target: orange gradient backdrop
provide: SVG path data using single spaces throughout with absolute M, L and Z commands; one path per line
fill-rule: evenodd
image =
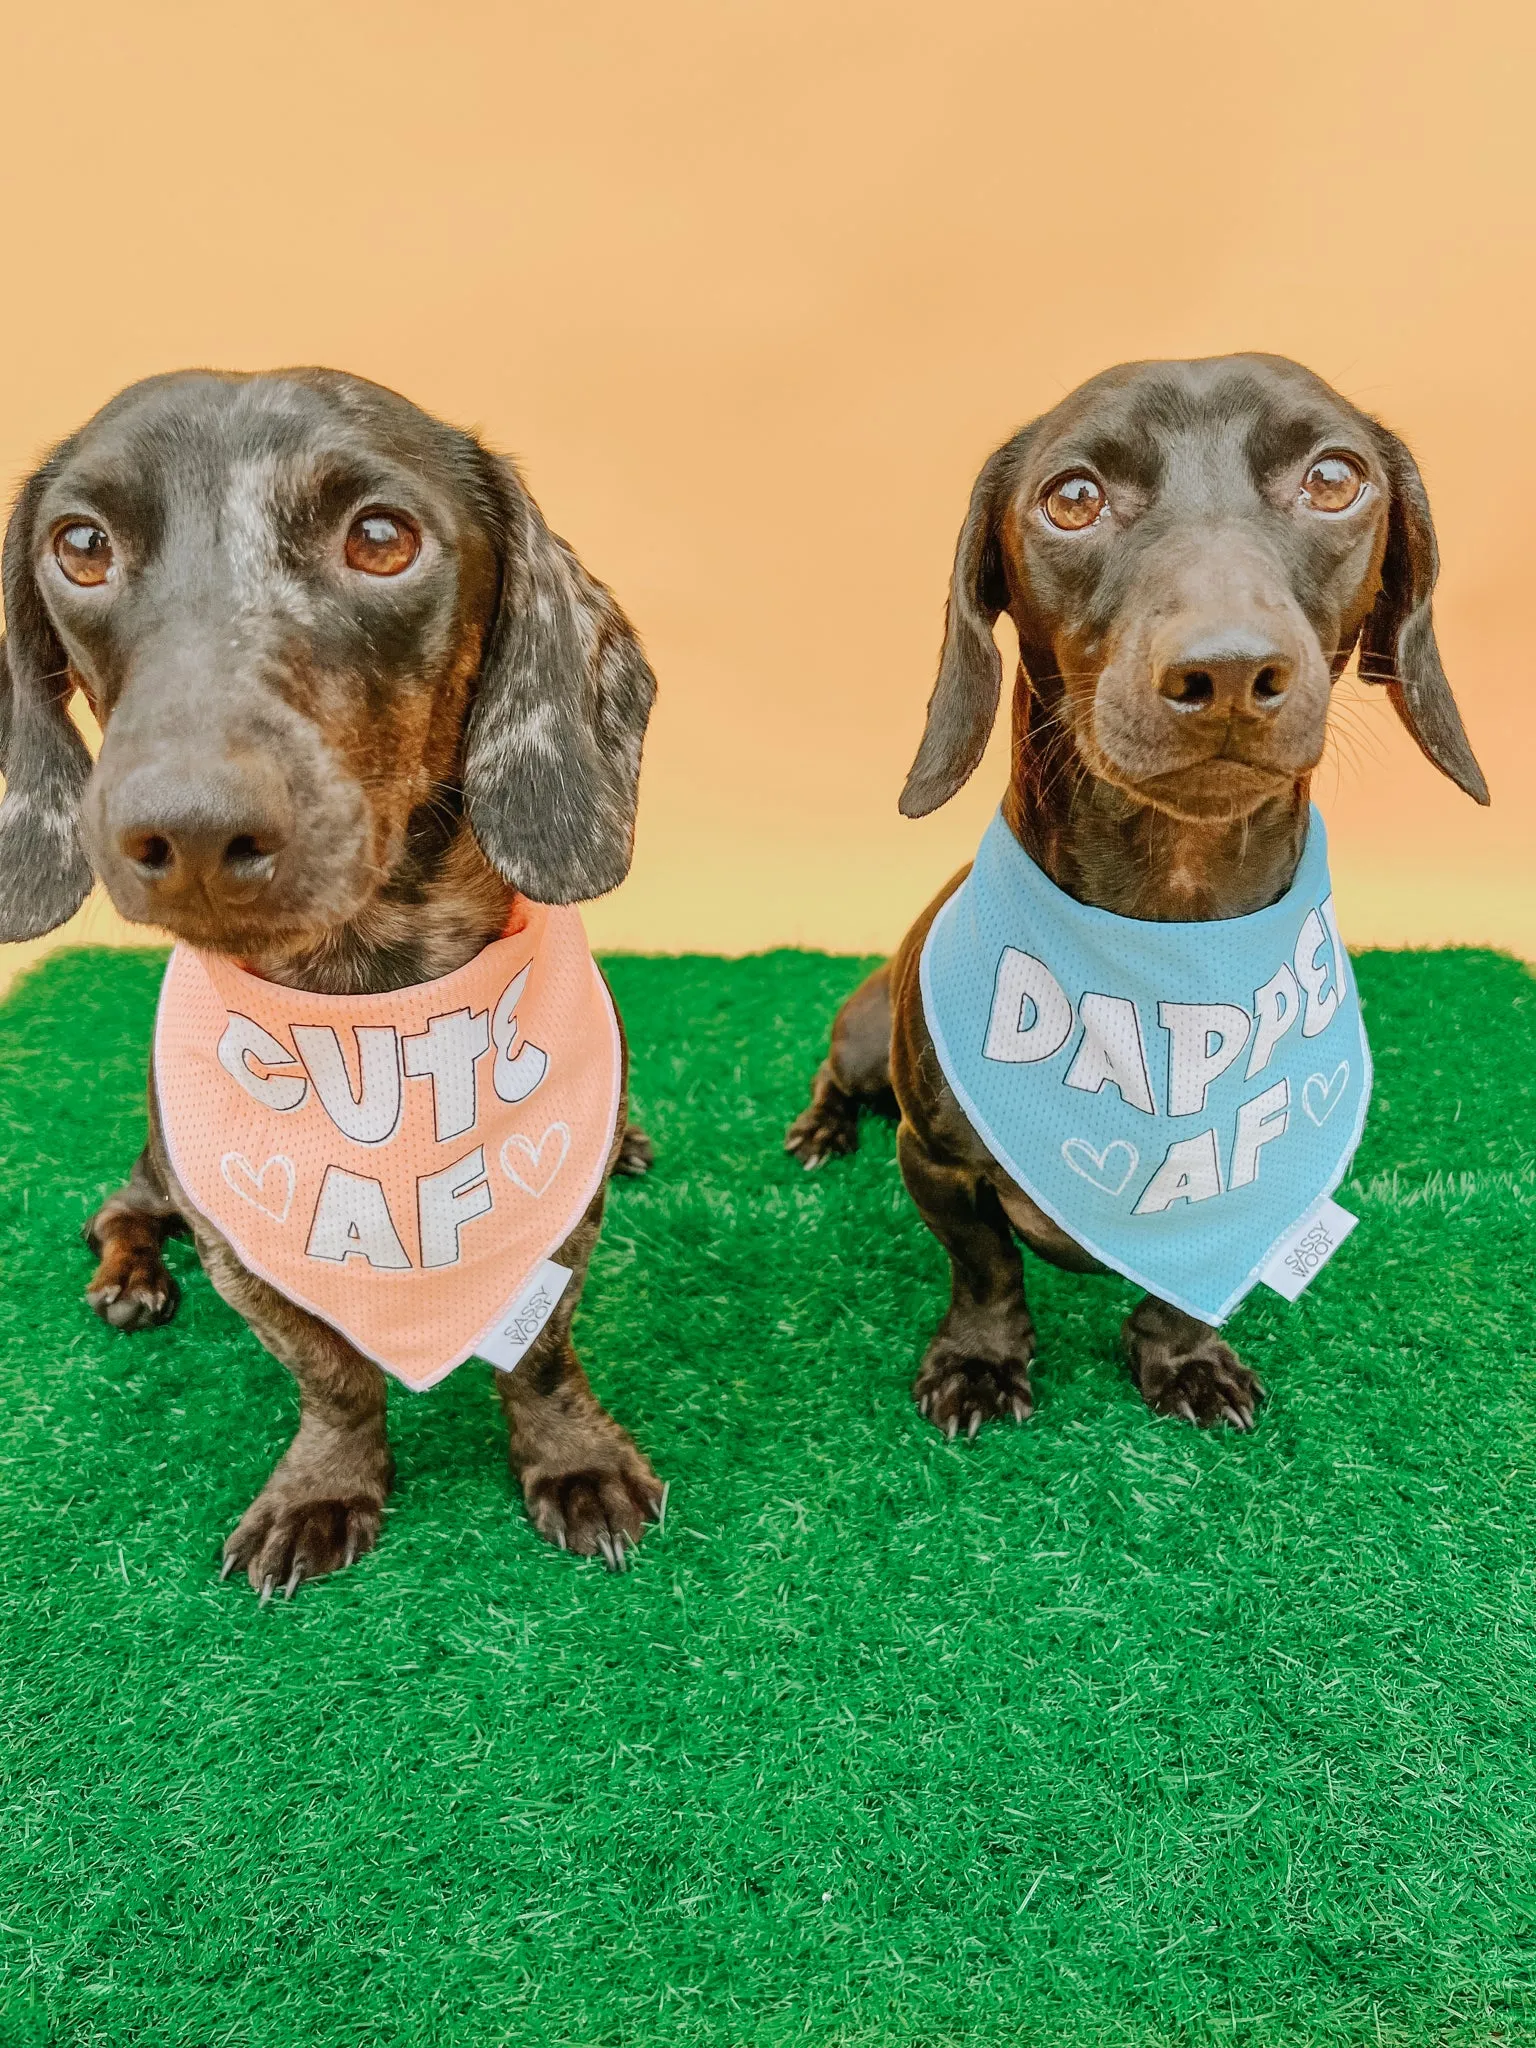
M 548 515 L 637 620 L 660 676 L 632 879 L 589 915 L 598 942 L 640 948 L 885 947 L 977 837 L 1004 775 L 999 744 L 964 797 L 918 825 L 894 809 L 931 682 L 952 545 L 975 469 L 1000 438 L 1095 370 L 1118 359 L 1261 348 L 1298 356 L 1404 434 L 1419 455 L 1439 521 L 1441 646 L 1495 799 L 1481 812 L 1420 760 L 1379 695 L 1353 688 L 1317 792 L 1330 818 L 1345 925 L 1354 942 L 1492 941 L 1536 957 L 1536 697 L 1525 617 L 1536 545 L 1536 349 L 1533 345 L 1533 15 L 1503 0 L 1323 0 L 828 5 L 825 0 L 592 0 L 580 7 L 279 0 L 255 10 L 145 0 L 121 10 L 7 8 L 0 34 L 5 296 L 0 322 L 0 475 L 12 487 L 41 453 L 125 383 L 172 366 L 331 363 L 385 382 L 516 454 Z M 94 902 L 65 936 L 117 936 L 123 928 Z

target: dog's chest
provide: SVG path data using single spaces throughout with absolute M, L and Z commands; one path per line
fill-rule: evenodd
M 192 1205 L 246 1266 L 299 1306 L 329 1321 L 366 1354 L 414 1388 L 429 1385 L 474 1352 L 510 1368 L 550 1314 L 566 1279 L 550 1259 L 585 1212 L 606 1171 L 621 1091 L 621 1054 L 615 1017 L 576 912 L 529 906 L 521 926 L 450 976 L 381 997 L 322 997 L 260 981 L 226 961 L 178 949 L 169 964 L 156 1027 L 154 1089 L 169 1164 Z
M 1205 923 L 1157 923 L 1114 916 L 1067 898 L 1032 863 L 998 817 L 967 879 L 934 918 L 920 961 L 924 1014 L 940 1066 L 976 1135 L 1008 1180 L 998 1191 L 1013 1225 L 1041 1254 L 1062 1264 L 1108 1266 L 1208 1323 L 1220 1323 L 1266 1274 L 1267 1264 L 1339 1183 L 1359 1138 L 1370 1091 L 1370 1062 L 1352 972 L 1334 920 L 1323 827 L 1316 815 L 1292 888 L 1275 904 L 1249 917 Z

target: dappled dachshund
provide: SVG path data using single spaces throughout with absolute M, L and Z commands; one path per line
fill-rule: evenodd
M 1437 546 L 1420 472 L 1402 442 L 1294 362 L 1257 356 L 1125 365 L 1098 376 L 1009 440 L 982 467 L 958 541 L 939 674 L 900 809 L 920 817 L 953 797 L 983 757 L 1001 689 L 993 622 L 1006 609 L 1019 633 L 1010 782 L 975 866 L 950 881 L 885 966 L 843 1004 L 809 1106 L 790 1128 L 786 1148 L 809 1168 L 855 1147 L 860 1110 L 895 1103 L 900 1171 L 925 1221 L 950 1255 L 953 1295 L 915 1377 L 917 1407 L 950 1436 L 1031 1412 L 1032 1328 L 1017 1239 L 1065 1270 L 1126 1272 L 1150 1289 L 1122 1330 L 1132 1377 L 1156 1413 L 1247 1429 L 1264 1390 L 1215 1329 L 1256 1277 L 1292 1294 L 1339 1234 L 1332 1223 L 1276 1238 L 1293 1177 L 1297 1215 L 1338 1185 L 1363 1118 L 1370 1068 L 1309 797 L 1336 680 L 1355 650 L 1429 760 L 1480 803 L 1488 798 L 1439 661 L 1431 617 Z M 1142 1003 L 1116 988 L 1142 953 L 1168 981 Z M 1222 1001 L 1181 984 L 1230 952 L 1232 985 Z M 1048 949 L 1079 962 L 1075 987 Z M 1252 1240 L 1217 1219 L 1246 1213 Z M 970 974 L 970 1009 L 948 988 Z
M 169 929 L 179 942 L 160 1008 L 148 1143 L 130 1178 L 88 1226 L 100 1263 L 87 1298 L 108 1322 L 126 1330 L 166 1321 L 178 1298 L 161 1253 L 167 1235 L 189 1229 L 211 1282 L 299 1382 L 298 1433 L 223 1550 L 264 1596 L 349 1563 L 375 1542 L 391 1477 L 382 1364 L 423 1385 L 471 1352 L 494 1357 L 513 1467 L 537 1530 L 618 1568 L 664 1500 L 651 1466 L 593 1396 L 569 1335 L 612 1172 L 644 1172 L 650 1146 L 629 1123 L 622 1034 L 570 905 L 612 889 L 627 872 L 653 677 L 629 621 L 543 520 L 511 464 L 390 392 L 339 372 L 304 370 L 266 375 L 174 374 L 132 386 L 52 453 L 21 490 L 4 544 L 4 802 L 0 809 L 0 939 L 42 934 L 70 916 L 98 874 L 126 918 Z M 68 712 L 78 688 L 105 734 L 94 768 Z M 528 1286 L 492 1310 L 513 1258 Z M 409 1305 L 416 1274 L 428 1289 L 425 1326 Z

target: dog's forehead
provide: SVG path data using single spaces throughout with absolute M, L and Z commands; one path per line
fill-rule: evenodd
M 1040 421 L 1029 443 L 1029 468 L 1035 472 L 1079 459 L 1111 478 L 1150 492 L 1171 481 L 1219 477 L 1254 483 L 1332 438 L 1370 448 L 1365 418 L 1313 373 L 1288 359 L 1261 355 L 1120 365 L 1080 386 Z
M 309 500 L 322 490 L 398 485 L 450 505 L 454 497 L 453 433 L 401 397 L 336 373 L 300 372 L 250 376 L 191 373 L 147 380 L 119 395 L 76 434 L 49 487 L 50 511 L 72 498 L 106 513 L 159 525 L 169 517 L 219 517 L 227 509 L 245 518 L 301 516 Z

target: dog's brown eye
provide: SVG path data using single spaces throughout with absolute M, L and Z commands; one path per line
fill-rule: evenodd
M 354 521 L 346 538 L 345 558 L 350 568 L 377 577 L 394 577 L 412 565 L 420 551 L 420 537 L 416 528 L 401 515 L 384 512 L 366 512 Z
M 1083 530 L 1095 523 L 1105 508 L 1105 496 L 1099 484 L 1089 474 L 1075 473 L 1054 482 L 1043 501 L 1043 509 L 1048 520 L 1058 528 L 1069 531 Z
M 113 552 L 109 538 L 102 528 L 87 522 L 78 522 L 65 527 L 55 537 L 54 552 L 64 574 L 72 583 L 82 586 L 97 586 L 106 581 L 113 567 Z
M 1313 509 L 1324 512 L 1338 512 L 1348 509 L 1359 497 L 1367 480 L 1358 463 L 1343 455 L 1327 455 L 1315 462 L 1308 471 L 1302 485 L 1302 499 Z

